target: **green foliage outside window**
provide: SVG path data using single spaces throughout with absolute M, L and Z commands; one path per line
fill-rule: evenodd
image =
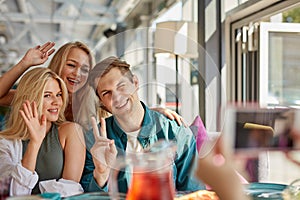
M 294 8 L 294 9 L 284 12 L 283 13 L 283 22 L 298 23 L 300 23 L 300 8 Z

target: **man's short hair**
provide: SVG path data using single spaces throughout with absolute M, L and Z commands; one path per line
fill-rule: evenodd
M 106 58 L 95 65 L 95 67 L 90 71 L 89 78 L 89 83 L 95 91 L 97 94 L 97 85 L 99 85 L 95 82 L 97 78 L 100 78 L 107 74 L 112 68 L 118 68 L 124 76 L 128 77 L 131 82 L 133 82 L 133 74 L 130 69 L 130 65 L 125 61 L 123 61 L 119 58 L 114 56 L 109 56 L 111 57 Z

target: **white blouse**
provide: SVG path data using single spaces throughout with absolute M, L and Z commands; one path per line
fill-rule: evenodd
M 23 167 L 21 162 L 22 158 L 22 144 L 21 140 L 14 140 L 0 139 L 0 170 L 1 178 L 11 176 L 10 192 L 10 196 L 17 195 L 30 195 L 32 190 L 38 181 L 38 174 L 27 169 Z
M 11 177 L 10 190 L 10 196 L 21 195 L 31 195 L 32 190 L 38 181 L 38 176 L 37 172 L 33 172 L 23 167 L 21 162 L 22 158 L 23 145 L 21 140 L 14 140 L 0 139 L 0 179 L 6 177 Z M 39 186 L 42 192 L 51 192 L 60 193 L 61 197 L 66 197 L 79 194 L 84 192 L 80 184 L 74 181 L 62 179 L 57 180 L 53 179 L 53 180 L 40 181 Z

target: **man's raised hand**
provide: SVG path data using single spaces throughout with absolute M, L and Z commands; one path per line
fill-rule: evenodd
M 117 154 L 117 150 L 113 140 L 108 139 L 107 137 L 105 119 L 103 118 L 100 119 L 100 123 L 101 125 L 100 130 L 100 134 L 97 124 L 96 120 L 93 116 L 91 119 L 92 122 L 93 132 L 95 139 L 95 143 L 91 149 L 91 153 L 93 157 L 93 161 L 95 166 L 94 175 L 95 178 L 100 187 L 101 187 L 105 184 L 108 179 L 109 174 L 114 162 L 115 162 Z

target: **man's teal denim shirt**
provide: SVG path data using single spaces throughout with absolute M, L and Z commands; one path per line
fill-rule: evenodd
M 195 138 L 189 128 L 183 126 L 179 126 L 176 121 L 168 119 L 163 115 L 155 111 L 150 110 L 145 104 L 141 102 L 145 110 L 145 114 L 139 134 L 137 138 L 143 148 L 147 148 L 159 140 L 163 139 L 169 141 L 173 141 L 177 144 L 176 156 L 173 165 L 173 178 L 176 191 L 194 191 L 202 189 L 205 189 L 205 185 L 195 178 L 194 171 L 197 161 L 197 154 Z M 87 150 L 86 160 L 82 178 L 80 180 L 85 192 L 101 192 L 99 191 L 107 192 L 107 185 L 101 189 L 97 184 L 93 176 L 94 165 L 90 151 L 90 149 L 95 142 L 92 129 L 85 133 L 85 135 Z M 122 130 L 113 115 L 106 119 L 107 138 L 114 140 L 118 151 L 118 156 L 124 156 L 126 152 L 127 138 L 126 133 Z M 126 193 L 128 188 L 128 182 L 124 173 L 120 172 L 118 179 L 119 192 Z

